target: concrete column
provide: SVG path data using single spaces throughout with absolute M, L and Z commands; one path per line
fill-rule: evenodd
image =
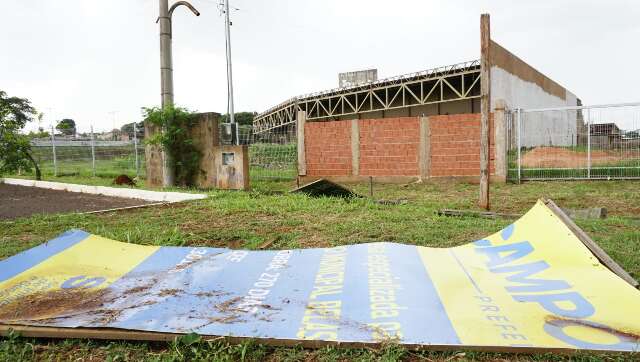
M 298 176 L 306 176 L 307 171 L 306 164 L 305 141 L 305 133 L 306 115 L 306 111 L 297 111 L 297 143 L 298 165 Z
M 351 142 L 352 164 L 352 176 L 359 176 L 360 147 L 360 142 L 359 119 L 353 119 L 349 122 L 351 122 Z
M 420 179 L 423 180 L 428 179 L 430 176 L 431 159 L 430 138 L 430 131 L 429 118 L 424 116 L 419 118 L 420 125 L 420 129 L 419 158 L 419 165 Z
M 145 151 L 146 175 L 146 186 L 151 187 L 163 187 L 163 160 L 161 147 L 157 145 L 145 144 Z M 161 132 L 161 128 L 149 122 L 144 122 L 145 135 L 145 139 L 149 139 L 159 132 Z
M 496 102 L 496 107 L 494 111 L 494 153 L 495 151 L 494 164 L 495 168 L 494 181 L 502 183 L 506 183 L 507 179 L 507 172 L 508 168 L 507 159 L 508 146 L 507 135 L 506 102 L 499 98 Z
M 216 156 L 216 149 L 219 145 L 219 124 L 220 114 L 211 112 L 209 113 L 201 113 L 196 115 L 197 120 L 188 132 L 195 145 L 200 151 L 202 155 L 199 167 L 200 171 L 196 176 L 195 183 L 198 188 L 208 189 L 216 187 L 217 177 L 217 169 L 214 161 Z

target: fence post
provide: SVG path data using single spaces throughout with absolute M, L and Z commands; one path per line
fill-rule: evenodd
M 136 177 L 139 177 L 139 166 L 138 149 L 137 130 L 136 122 L 134 120 L 133 125 L 133 131 L 134 145 L 135 163 L 136 173 Z
M 588 109 L 587 112 L 587 165 L 587 178 L 590 179 L 591 177 L 591 128 L 591 124 L 590 109 Z
M 481 116 L 480 123 L 481 127 L 480 142 L 480 180 L 479 207 L 490 210 L 490 197 L 489 193 L 490 189 L 490 138 L 489 134 L 491 113 L 490 78 L 490 19 L 489 14 L 482 14 L 480 27 L 481 29 L 481 77 L 480 81 L 481 85 L 481 95 L 480 99 L 481 107 Z
M 95 148 L 95 138 L 93 126 L 91 126 L 91 144 L 92 164 L 92 174 L 94 178 L 96 175 L 96 167 Z
M 51 127 L 52 134 L 51 132 L 52 149 L 53 161 L 54 171 L 54 175 L 56 178 L 58 174 L 57 169 L 56 149 L 55 144 L 55 129 L 53 125 Z
M 521 121 L 522 109 L 518 108 L 517 111 L 517 180 L 519 184 L 521 181 Z

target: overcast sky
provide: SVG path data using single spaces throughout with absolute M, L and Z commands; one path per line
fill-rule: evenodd
M 493 39 L 577 95 L 586 104 L 634 101 L 640 100 L 640 72 L 636 71 L 640 53 L 640 0 L 567 1 L 557 0 L 484 1 L 424 0 L 232 0 L 232 6 L 240 9 L 232 12 L 232 34 L 236 111 L 262 111 L 293 96 L 336 87 L 338 72 L 377 67 L 381 78 L 479 58 L 479 16 L 483 11 L 491 14 Z M 2 0 L 0 12 L 0 88 L 13 96 L 28 97 L 45 116 L 44 127 L 63 117 L 75 119 L 81 131 L 87 131 L 92 123 L 98 131 L 141 119 L 140 107 L 160 104 L 158 27 L 156 21 L 159 0 Z M 175 98 L 177 104 L 199 111 L 226 112 L 226 90 L 224 26 L 215 0 L 191 0 L 203 15 L 196 18 L 182 6 L 175 12 L 173 21 Z

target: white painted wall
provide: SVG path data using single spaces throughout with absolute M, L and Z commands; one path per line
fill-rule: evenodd
M 491 106 L 494 110 L 497 99 L 503 99 L 509 109 L 521 108 L 525 109 L 577 106 L 577 96 L 567 91 L 565 100 L 547 92 L 541 87 L 535 83 L 525 81 L 495 65 L 491 69 Z M 525 147 L 544 146 L 568 146 L 576 144 L 578 128 L 577 112 L 555 111 L 539 113 L 523 113 L 522 122 L 521 145 Z

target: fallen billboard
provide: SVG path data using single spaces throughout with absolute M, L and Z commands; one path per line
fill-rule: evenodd
M 640 317 L 636 312 L 640 302 L 640 291 L 606 267 L 550 205 L 540 200 L 525 216 L 499 232 L 484 239 L 454 248 L 433 248 L 382 242 L 317 249 L 269 251 L 253 251 L 198 247 L 159 247 L 122 243 L 76 230 L 0 262 L 0 323 L 3 329 L 13 328 L 27 335 L 56 337 L 85 336 L 100 338 L 165 339 L 192 332 L 205 336 L 252 338 L 274 344 L 296 344 L 316 346 L 332 343 L 363 345 L 392 341 L 409 347 L 439 349 L 463 348 L 500 351 L 551 350 L 639 351 Z

